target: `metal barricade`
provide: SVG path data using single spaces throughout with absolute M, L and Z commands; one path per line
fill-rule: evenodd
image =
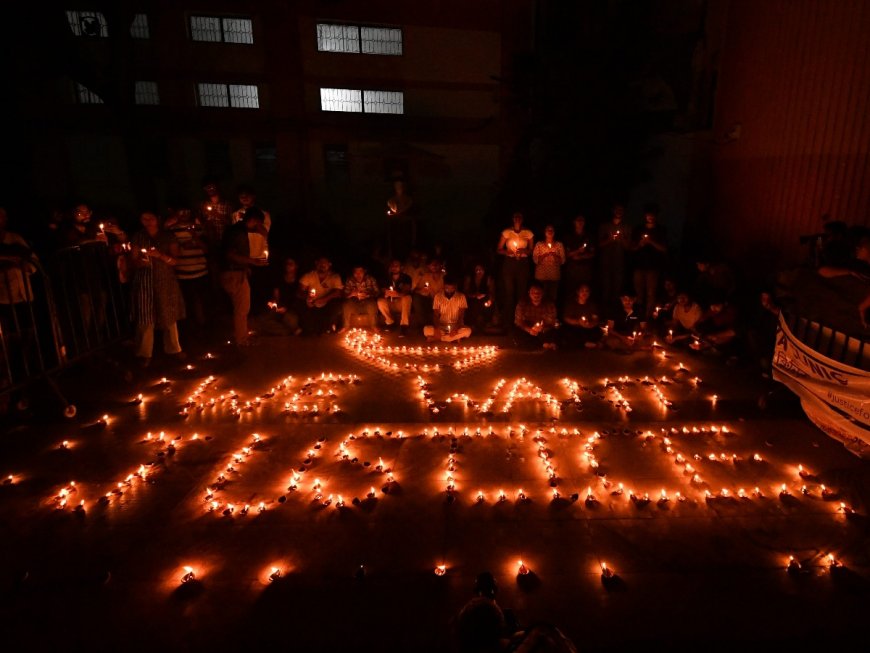
M 130 328 L 115 257 L 104 243 L 95 242 L 60 250 L 42 262 L 33 255 L 0 255 L 0 395 L 17 390 L 38 380 L 46 381 L 62 401 L 67 416 L 75 415 L 75 408 L 66 402 L 53 377 L 65 367 L 128 336 Z
M 852 367 L 870 371 L 870 343 L 868 339 L 852 336 L 815 321 L 790 313 L 786 313 L 786 321 L 793 335 L 800 341 L 823 356 Z

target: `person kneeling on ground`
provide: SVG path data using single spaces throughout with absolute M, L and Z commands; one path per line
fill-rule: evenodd
M 433 323 L 424 327 L 424 335 L 430 340 L 439 339 L 444 342 L 452 342 L 471 336 L 471 328 L 464 325 L 464 315 L 467 308 L 467 301 L 465 295 L 457 290 L 457 282 L 448 276 L 444 281 L 443 290 L 435 295 L 433 301 Z
M 590 299 L 592 293 L 588 284 L 583 283 L 576 289 L 575 298 L 566 304 L 564 312 L 564 319 L 565 325 L 562 330 L 563 344 L 569 348 L 596 348 L 601 338 L 601 330 L 599 326 L 598 308 Z
M 553 303 L 544 299 L 544 292 L 541 286 L 537 284 L 532 284 L 528 292 L 528 297 L 519 302 L 515 310 L 513 337 L 515 346 L 521 349 L 556 349 L 556 309 Z

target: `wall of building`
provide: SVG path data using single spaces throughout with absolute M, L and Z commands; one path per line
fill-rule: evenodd
M 798 236 L 821 231 L 823 213 L 852 224 L 870 225 L 870 121 L 867 108 L 870 100 L 870 4 L 861 0 L 731 0 L 716 103 L 714 171 L 717 180 L 715 218 L 717 234 L 729 254 L 764 267 L 798 262 L 806 253 Z

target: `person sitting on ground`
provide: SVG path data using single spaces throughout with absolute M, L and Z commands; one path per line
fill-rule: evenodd
M 635 298 L 631 293 L 623 293 L 620 297 L 620 305 L 613 318 L 608 321 L 604 343 L 607 348 L 615 351 L 630 352 L 639 348 L 641 344 L 642 338 L 640 327 L 641 319 L 636 309 Z
M 734 347 L 737 336 L 737 311 L 723 295 L 716 295 L 711 300 L 710 307 L 695 326 L 691 348 L 698 351 L 709 349 L 734 355 Z
M 263 315 L 258 323 L 258 330 L 268 335 L 300 335 L 302 331 L 300 324 L 300 318 L 305 309 L 305 303 L 301 298 L 300 283 L 298 277 L 298 267 L 294 258 L 286 258 L 283 272 L 273 287 L 272 300 L 267 304 L 268 311 Z
M 416 286 L 421 277 L 427 272 L 428 258 L 426 254 L 418 249 L 412 249 L 409 254 L 402 268 L 402 272 L 410 277 L 412 284 L 412 288 Z
M 303 332 L 307 335 L 319 335 L 324 333 L 337 331 L 342 309 L 343 284 L 340 276 L 332 270 L 332 264 L 329 258 L 321 255 L 315 262 L 315 269 L 305 274 L 300 280 L 300 290 L 305 300 L 305 310 L 302 317 Z
M 461 610 L 456 620 L 456 635 L 461 653 L 492 653 L 509 650 L 512 636 L 520 633 L 511 611 L 503 611 L 496 601 L 498 588 L 494 576 L 489 572 L 483 572 L 477 576 L 474 588 L 474 597 L 469 600 Z
M 453 342 L 471 336 L 472 329 L 464 325 L 464 315 L 468 306 L 465 295 L 457 290 L 457 282 L 451 277 L 446 277 L 444 281 L 443 290 L 434 296 L 432 309 L 433 317 L 432 324 L 424 327 L 424 334 L 428 340 L 439 339 L 444 342 Z
M 466 276 L 464 282 L 464 292 L 469 306 L 468 311 L 468 321 L 474 329 L 482 331 L 491 326 L 498 315 L 495 303 L 495 282 L 493 277 L 482 263 L 477 263 L 474 267 L 472 274 Z
M 671 319 L 666 323 L 667 332 L 666 341 L 670 344 L 675 344 L 689 340 L 698 322 L 703 317 L 703 311 L 699 304 L 693 301 L 687 292 L 682 291 L 677 294 L 676 305 L 673 307 Z
M 350 276 L 344 286 L 343 319 L 343 326 L 342 331 L 346 330 L 351 326 L 354 316 L 363 315 L 367 317 L 369 325 L 373 328 L 376 324 L 377 308 L 377 302 L 379 291 L 376 280 L 369 274 L 364 266 L 359 265 L 354 267 Z
M 515 310 L 513 334 L 513 339 L 515 346 L 521 349 L 533 350 L 542 348 L 556 350 L 556 335 L 557 321 L 555 304 L 544 299 L 544 292 L 540 285 L 534 283 L 529 287 L 528 296 L 519 302 Z
M 596 348 L 601 338 L 601 330 L 599 326 L 599 311 L 595 303 L 591 301 L 591 290 L 589 284 L 583 283 L 576 289 L 574 298 L 567 303 L 564 310 L 564 325 L 562 329 L 562 340 L 565 347 L 570 348 Z
M 377 300 L 377 307 L 384 319 L 386 328 L 390 329 L 395 325 L 394 314 L 400 312 L 399 338 L 405 338 L 409 324 L 412 301 L 411 293 L 412 281 L 410 277 L 403 272 L 400 260 L 394 258 L 389 265 L 388 275 L 383 284 L 383 296 Z
M 443 290 L 443 284 L 444 272 L 442 262 L 434 258 L 427 264 L 427 271 L 419 277 L 413 291 L 413 307 L 416 318 L 424 325 L 432 323 L 432 302 L 434 297 Z
M 656 304 L 652 316 L 652 320 L 657 326 L 661 326 L 671 319 L 672 312 L 676 305 L 679 292 L 676 281 L 670 276 L 664 278 L 661 289 L 656 298 Z

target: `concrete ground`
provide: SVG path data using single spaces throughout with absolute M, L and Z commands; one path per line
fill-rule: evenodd
M 684 352 L 617 354 L 598 351 L 525 353 L 508 350 L 470 352 L 481 359 L 458 372 L 450 364 L 466 360 L 466 353 L 382 351 L 360 342 L 358 351 L 339 335 L 308 339 L 265 339 L 239 356 L 223 348 L 166 371 L 149 371 L 126 383 L 113 366 L 94 365 L 65 378 L 61 384 L 79 410 L 71 422 L 42 411 L 23 426 L 7 429 L 0 441 L 0 623 L 7 651 L 209 651 L 242 650 L 333 651 L 450 651 L 453 619 L 470 596 L 476 574 L 489 569 L 499 582 L 498 604 L 512 609 L 522 624 L 555 623 L 583 651 L 625 651 L 648 645 L 675 650 L 749 649 L 816 650 L 864 633 L 870 600 L 870 538 L 866 518 L 870 489 L 870 466 L 810 425 L 784 391 L 775 392 L 763 411 L 757 400 L 770 389 L 746 370 Z M 387 335 L 381 345 L 429 347 L 424 341 Z M 790 554 L 802 563 L 799 574 L 785 572 Z M 602 583 L 601 562 L 616 572 L 616 579 Z M 189 565 L 196 579 L 181 582 Z M 503 344 L 473 339 L 469 345 Z M 530 574 L 518 576 L 520 559 Z

